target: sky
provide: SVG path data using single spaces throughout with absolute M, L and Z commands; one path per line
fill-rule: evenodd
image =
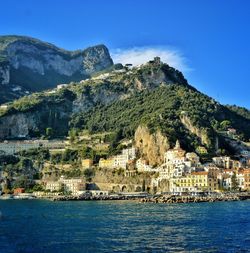
M 157 55 L 170 65 L 182 71 L 191 85 L 224 104 L 236 104 L 250 109 L 250 87 L 249 83 L 250 65 L 250 0 L 134 0 L 18 0 L 0 0 L 1 12 L 0 35 L 25 35 L 37 38 L 54 44 L 62 48 L 70 50 L 82 49 L 98 44 L 104 44 L 108 47 L 115 62 L 141 64 Z

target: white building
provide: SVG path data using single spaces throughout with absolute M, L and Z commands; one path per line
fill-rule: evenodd
M 84 190 L 85 186 L 85 185 L 82 179 L 68 179 L 60 178 L 59 183 L 60 181 L 63 185 L 65 193 L 66 192 L 71 192 L 72 195 L 78 195 L 78 192 L 82 190 Z
M 8 108 L 8 106 L 9 105 L 4 104 L 0 105 L 0 109 L 5 110 L 9 109 Z
M 136 163 L 136 167 L 138 172 L 149 172 L 153 171 L 152 165 L 151 167 L 146 161 L 141 158 L 137 160 Z
M 236 175 L 236 180 L 237 178 L 238 185 L 240 189 L 244 189 L 245 180 L 244 173 L 243 171 L 239 171 Z
M 58 84 L 57 86 L 57 90 L 59 90 L 68 86 L 70 84 Z
M 212 159 L 215 165 L 216 165 L 220 167 L 229 169 L 231 166 L 230 159 L 231 161 L 230 157 L 225 156 L 222 156 L 218 157 L 213 157 Z
M 181 149 L 179 141 L 177 140 L 174 148 L 167 151 L 164 155 L 164 161 L 165 163 L 170 162 L 174 164 L 178 164 L 182 163 L 186 160 L 185 155 L 186 152 L 182 149 Z
M 114 167 L 117 168 L 121 168 L 126 169 L 127 164 L 129 160 L 132 160 L 136 158 L 136 151 L 134 147 L 130 147 L 132 148 L 124 149 L 122 150 L 122 154 L 115 156 L 114 157 Z
M 52 192 L 56 191 L 60 191 L 62 188 L 63 184 L 61 182 L 57 181 L 47 181 L 45 184 L 45 189 L 50 191 Z
M 9 141 L 1 142 L 0 145 L 0 151 L 2 151 L 6 154 L 14 154 L 24 150 L 27 150 L 41 147 L 51 149 L 61 149 L 65 148 L 65 143 L 62 141 L 58 141 L 40 140 L 37 140 L 33 141 Z

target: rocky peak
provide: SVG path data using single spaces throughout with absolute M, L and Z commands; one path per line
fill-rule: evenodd
M 98 45 L 96 46 L 87 48 L 82 52 L 83 58 L 83 68 L 87 74 L 90 74 L 97 71 L 100 71 L 113 65 L 113 62 L 110 56 L 108 49 L 105 45 Z
M 49 43 L 43 42 L 39 40 L 28 37 L 20 36 L 0 36 L 0 60 L 4 61 L 9 64 L 0 70 L 0 84 L 11 85 L 18 85 L 30 91 L 37 91 L 53 87 L 60 83 L 67 83 L 73 81 L 79 81 L 88 77 L 95 72 L 101 71 L 112 66 L 113 62 L 110 56 L 108 49 L 103 45 L 99 45 L 87 48 L 85 50 L 69 51 L 59 48 Z M 9 68 L 9 77 L 7 74 Z

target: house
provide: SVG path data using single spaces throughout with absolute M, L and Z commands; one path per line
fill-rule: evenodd
M 250 158 L 250 151 L 248 150 L 242 150 L 241 153 L 242 156 L 248 158 Z
M 243 171 L 244 175 L 244 190 L 246 190 L 250 191 L 250 169 L 246 169 Z
M 167 151 L 164 155 L 164 161 L 165 163 L 170 162 L 174 164 L 180 164 L 186 161 L 185 153 L 186 153 L 180 146 L 180 144 L 178 140 L 177 140 L 174 148 Z
M 136 151 L 134 147 L 130 147 L 132 148 L 123 149 L 122 152 L 122 154 L 114 156 L 114 167 L 117 168 L 121 168 L 126 169 L 128 161 L 131 160 L 135 159 L 136 157 Z
M 17 188 L 15 189 L 14 190 L 14 194 L 20 194 L 25 192 L 25 189 L 23 188 Z
M 57 86 L 57 90 L 59 90 L 63 88 L 65 88 L 69 85 L 67 84 L 58 84 Z
M 244 170 L 240 170 L 236 173 L 236 177 L 238 184 L 239 189 L 243 190 L 245 186 L 245 183 Z
M 208 172 L 204 171 L 199 171 L 201 172 L 192 172 L 192 173 L 185 176 L 184 177 L 172 178 L 169 180 L 170 184 L 170 192 L 176 193 L 187 192 L 195 192 L 210 191 L 215 192 L 213 191 L 218 191 L 219 187 L 217 179 L 210 177 Z
M 112 158 L 105 159 L 101 158 L 99 161 L 99 167 L 102 168 L 114 168 L 114 159 Z
M 45 190 L 48 190 L 52 192 L 58 192 L 63 189 L 63 184 L 61 182 L 57 181 L 46 181 L 45 184 Z
M 73 179 L 67 179 L 61 178 L 60 177 L 59 182 L 63 184 L 64 191 L 72 194 L 73 195 L 78 195 L 78 192 L 84 190 L 85 190 L 86 186 L 83 180 L 79 178 Z
M 0 106 L 0 109 L 5 110 L 9 109 L 8 108 L 8 105 L 4 104 Z
M 191 153 L 186 153 L 186 159 L 191 162 L 191 166 L 196 166 L 200 165 L 200 160 L 199 156 L 195 153 L 193 152 L 189 152 Z
M 233 166 L 232 165 L 230 157 L 226 156 L 222 156 L 218 157 L 213 157 L 212 159 L 214 164 L 219 167 L 229 169 Z
M 141 158 L 137 160 L 136 163 L 136 167 L 138 172 L 151 172 L 153 168 L 149 164 L 147 161 Z
M 82 159 L 82 168 L 84 169 L 91 168 L 93 165 L 93 160 L 91 159 Z
M 232 177 L 230 175 L 226 174 L 224 174 L 223 177 L 222 185 L 223 189 L 228 190 L 230 190 L 232 187 Z
M 23 140 L 25 141 L 9 141 L 1 142 L 0 145 L 0 151 L 2 151 L 6 153 L 4 154 L 9 154 L 11 155 L 24 150 L 34 149 L 37 148 L 42 147 L 50 149 L 61 149 L 65 148 L 65 143 L 62 141 L 58 141 L 38 140 L 33 141 L 27 140 Z
M 234 137 L 232 136 L 236 135 L 237 132 L 236 129 L 232 128 L 228 128 L 227 131 L 227 135 Z

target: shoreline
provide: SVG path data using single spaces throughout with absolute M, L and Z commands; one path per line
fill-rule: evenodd
M 95 196 L 67 196 L 41 197 L 32 197 L 10 196 L 12 195 L 6 196 L 0 196 L 0 200 L 38 200 L 61 201 L 135 201 L 139 203 L 163 203 L 167 204 L 186 203 L 191 203 L 214 202 L 218 202 L 239 201 L 250 200 L 250 193 L 245 194 L 235 193 L 233 194 L 220 194 L 205 196 L 197 196 L 185 195 L 181 196 L 177 195 L 147 195 L 149 196 L 141 195 L 134 196 L 126 195 L 107 195 L 99 196 L 101 195 Z
M 220 202 L 243 201 L 249 199 L 250 199 L 250 197 L 244 197 L 237 195 L 233 195 L 231 196 L 198 196 L 200 197 L 194 196 L 165 196 L 148 198 L 144 198 L 140 200 L 140 203 L 164 203 L 168 204 L 185 203 L 193 203 L 212 202 Z

